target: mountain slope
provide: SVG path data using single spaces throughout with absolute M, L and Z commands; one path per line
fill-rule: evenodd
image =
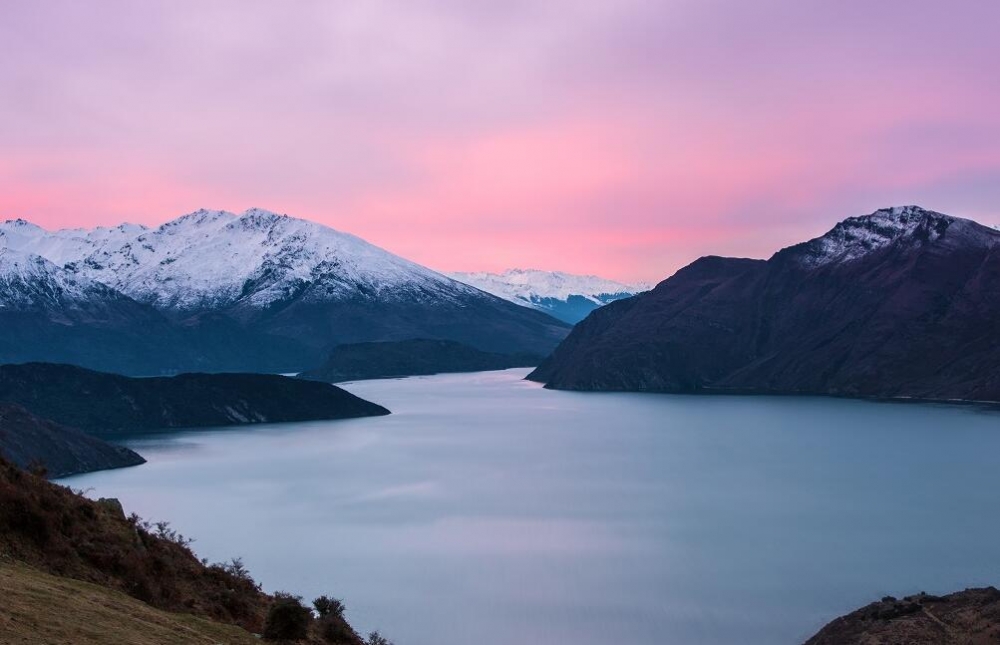
M 122 643 L 247 642 L 265 625 L 265 617 L 275 598 L 263 592 L 238 560 L 215 565 L 199 559 L 190 548 L 191 542 L 162 522 L 150 523 L 133 514 L 127 517 L 118 499 L 90 500 L 77 492 L 28 473 L 0 458 L 0 599 L 0 643 Z M 306 642 L 363 645 L 361 640 L 340 615 L 330 615 L 323 621 L 339 638 L 324 642 L 315 628 Z M 138 630 L 138 640 L 129 640 L 130 630 Z M 148 621 L 147 632 L 143 632 L 142 623 Z M 239 629 L 247 630 L 247 639 Z
M 945 596 L 935 596 L 921 593 L 898 600 L 892 597 L 887 597 L 831 622 L 804 645 L 867 645 L 877 643 L 905 643 L 909 645 L 986 645 L 1000 641 L 1000 591 L 992 587 L 962 590 Z
M 4 559 L 26 564 L 53 575 L 69 577 L 120 591 L 159 609 L 189 613 L 254 630 L 260 630 L 269 599 L 249 576 L 219 565 L 206 566 L 193 554 L 185 541 L 165 525 L 158 529 L 133 516 L 127 519 L 118 500 L 94 502 L 66 488 L 25 472 L 0 459 L 0 549 Z
M 488 351 L 547 353 L 567 334 L 567 325 L 540 313 L 519 307 L 384 251 L 358 238 L 315 223 L 252 208 L 241 215 L 202 209 L 153 229 L 132 225 L 87 230 L 71 229 L 50 232 L 19 219 L 0 224 L 0 248 L 43 257 L 69 275 L 103 285 L 169 320 L 198 359 L 194 368 L 215 370 L 305 368 L 317 351 L 325 351 L 339 343 L 424 337 L 456 340 Z M 183 353 L 167 368 L 192 369 Z
M 452 341 L 421 339 L 413 339 L 405 341 L 361 343 L 342 345 L 333 349 L 326 362 L 318 368 L 304 372 L 298 377 L 334 383 L 352 380 L 386 378 L 454 372 L 469 372 L 495 370 L 536 365 L 542 358 L 538 356 L 501 354 L 486 352 Z
M 1000 318 L 1000 232 L 972 222 L 915 207 L 900 207 L 846 220 L 822 237 L 780 251 L 767 261 L 708 257 L 694 262 L 646 294 L 602 308 L 580 323 L 558 349 L 528 377 L 554 388 L 665 391 L 731 391 L 832 394 L 857 396 L 1000 400 L 1000 347 L 995 324 Z
M 111 642 L 135 645 L 160 645 L 167 642 L 176 645 L 259 645 L 260 641 L 250 632 L 233 625 L 226 625 L 188 614 L 173 613 L 154 608 L 121 592 L 85 582 L 51 575 L 25 565 L 0 561 L 0 589 L 5 601 L 0 607 L 0 642 L 13 644 L 50 645 L 105 645 Z
M 8 403 L 0 403 L 0 455 L 23 468 L 38 464 L 44 466 L 47 476 L 56 478 L 79 473 L 143 464 L 146 460 L 126 447 L 111 444 L 73 429 L 33 415 L 21 406 Z
M 158 312 L 101 283 L 66 270 L 37 255 L 19 252 L 8 248 L 0 248 L 0 343 L 0 361 L 13 362 L 28 360 L 61 360 L 101 367 L 139 372 L 155 370 L 162 364 L 178 360 L 194 360 L 194 354 L 181 340 L 183 333 Z
M 571 324 L 577 323 L 597 307 L 649 290 L 647 285 L 628 285 L 595 276 L 585 276 L 529 269 L 510 269 L 499 274 L 484 272 L 455 272 L 448 274 L 455 279 L 514 303 L 542 311 Z
M 94 434 L 112 436 L 163 428 L 220 426 L 244 424 L 354 418 L 389 414 L 388 410 L 329 384 L 263 374 L 183 374 L 173 377 L 134 378 L 92 371 L 69 365 L 35 364 L 0 365 L 0 401 L 15 403 L 42 417 Z

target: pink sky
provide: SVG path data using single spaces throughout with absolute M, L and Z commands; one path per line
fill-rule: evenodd
M 777 248 L 822 233 L 842 218 L 909 203 L 1000 225 L 1000 40 L 1000 2 L 744 0 L 425 2 L 104 1 L 96 3 L 41 1 L 0 3 L 0 219 L 23 217 L 50 228 L 136 221 L 153 225 L 202 207 L 241 211 L 253 205 L 325 223 L 439 270 L 498 270 L 515 266 L 593 273 L 616 279 L 657 281 L 704 253 L 765 257 Z

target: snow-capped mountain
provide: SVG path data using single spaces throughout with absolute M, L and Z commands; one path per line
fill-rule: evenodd
M 530 377 L 555 388 L 689 392 L 753 392 L 1000 401 L 1000 342 L 996 341 L 1000 311 L 1000 232 L 975 222 L 911 206 L 884 209 L 842 221 L 822 236 L 778 251 L 767 260 L 707 256 L 683 268 L 645 294 L 604 307 L 582 322 Z
M 973 230 L 988 244 L 994 244 L 998 238 L 995 231 L 976 223 L 910 205 L 881 209 L 869 215 L 845 219 L 824 235 L 791 248 L 803 266 L 814 267 L 855 260 L 886 247 L 901 239 L 908 238 L 919 244 L 932 243 L 953 225 L 952 234 Z
M 37 255 L 24 253 L 7 248 L 0 248 L 0 308 L 10 310 L 50 310 L 54 311 L 69 310 L 78 310 L 91 304 L 99 303 L 108 299 L 119 300 L 123 296 L 114 290 L 83 276 L 78 276 Z
M 459 341 L 488 351 L 546 353 L 566 334 L 566 326 L 551 318 L 522 308 L 388 252 L 354 236 L 313 222 L 254 208 L 239 215 L 224 211 L 199 210 L 154 228 L 135 225 L 49 231 L 21 219 L 0 223 L 0 249 L 7 249 L 24 272 L 32 255 L 50 277 L 38 283 L 46 286 L 15 288 L 19 295 L 32 290 L 70 293 L 74 287 L 98 287 L 169 319 L 189 342 L 201 343 L 200 355 L 225 345 L 231 359 L 199 363 L 199 369 L 278 369 L 273 359 L 259 363 L 255 359 L 266 352 L 284 368 L 299 369 L 321 362 L 326 349 L 343 342 L 437 338 Z M 0 304 L 16 301 L 14 294 L 0 295 Z
M 135 299 L 164 310 L 186 312 L 240 305 L 262 309 L 298 294 L 308 301 L 328 301 L 354 298 L 395 299 L 434 297 L 450 299 L 474 293 L 465 285 L 381 249 L 354 236 L 312 222 L 253 208 L 240 215 L 224 211 L 201 210 L 176 219 L 154 229 L 126 224 L 114 228 L 68 229 L 50 232 L 22 221 L 0 230 L 0 236 L 7 236 L 13 246 L 45 257 L 68 270 L 111 286 Z
M 67 270 L 38 255 L 24 253 L 7 248 L 0 249 L 0 362 L 52 361 L 76 363 L 110 370 L 157 371 L 157 366 L 180 358 L 195 366 L 197 355 L 177 339 L 181 333 L 161 314 L 151 307 L 137 302 L 113 288 Z
M 484 272 L 455 272 L 448 274 L 453 278 L 514 303 L 546 312 L 571 324 L 577 323 L 594 309 L 610 302 L 624 298 L 649 290 L 650 286 L 643 284 L 626 284 L 591 275 L 577 275 L 561 272 L 530 269 L 509 269 L 500 274 Z

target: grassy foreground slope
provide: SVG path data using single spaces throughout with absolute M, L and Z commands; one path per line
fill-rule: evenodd
M 23 564 L 11 562 L 0 562 L 0 642 L 6 645 L 63 645 L 67 643 L 78 645 L 103 645 L 112 641 L 124 645 L 161 645 L 167 643 L 179 645 L 232 644 L 248 644 L 261 642 L 250 633 L 236 626 L 223 624 L 188 614 L 174 613 L 156 609 L 123 593 L 93 584 L 48 574 Z
M 266 632 L 266 618 L 279 599 L 264 592 L 238 560 L 225 564 L 209 564 L 198 559 L 189 547 L 189 542 L 162 523 L 150 524 L 133 515 L 127 517 L 116 500 L 92 501 L 75 492 L 20 469 L 0 457 L 0 644 L 54 642 L 72 644 L 92 642 L 111 643 L 242 643 L 236 637 L 211 640 L 182 640 L 199 634 L 246 635 Z M 339 613 L 312 622 L 298 641 L 331 645 L 362 645 L 362 641 Z M 144 630 L 127 631 L 145 622 L 148 640 L 126 640 L 132 633 L 139 639 Z M 154 637 L 164 630 L 175 630 L 174 636 Z M 201 631 L 183 632 L 184 626 Z

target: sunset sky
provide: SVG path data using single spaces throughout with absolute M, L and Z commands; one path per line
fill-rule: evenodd
M 1000 1 L 616 0 L 333 2 L 55 1 L 0 2 L 0 219 L 23 217 L 49 228 L 133 222 L 155 224 L 202 207 L 241 211 L 253 205 L 326 223 L 438 270 L 497 270 L 517 266 L 597 274 L 616 279 L 657 281 L 703 253 L 765 257 L 778 247 L 820 234 L 842 218 L 909 203 L 1000 225 Z

